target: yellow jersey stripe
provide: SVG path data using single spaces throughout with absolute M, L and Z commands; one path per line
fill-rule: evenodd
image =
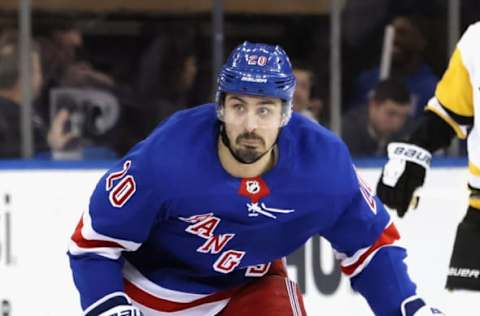
M 469 206 L 473 207 L 480 210 L 480 199 L 470 198 L 469 201 Z
M 474 115 L 472 91 L 470 76 L 463 63 L 460 50 L 456 48 L 452 56 L 448 67 L 439 83 L 437 85 L 435 94 L 440 103 L 446 108 L 456 114 L 463 116 L 471 117 Z
M 469 160 L 468 169 L 469 167 L 469 171 L 472 175 L 476 176 L 480 176 L 480 168 L 475 165 L 471 162 Z

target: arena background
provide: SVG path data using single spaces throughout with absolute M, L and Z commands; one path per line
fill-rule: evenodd
M 227 52 L 239 43 L 246 40 L 281 44 L 294 60 L 307 63 L 315 74 L 311 95 L 323 102 L 322 122 L 341 136 L 342 115 L 347 109 L 355 78 L 363 71 L 380 64 L 385 27 L 394 16 L 412 15 L 420 18 L 420 27 L 428 42 L 422 57 L 438 77 L 446 68 L 449 56 L 461 33 L 480 16 L 480 2 L 476 0 L 295 0 L 179 0 L 175 1 L 157 0 L 1 0 L 0 5 L 0 31 L 16 27 L 21 35 L 21 51 L 25 52 L 33 39 L 69 26 L 83 34 L 83 46 L 79 55 L 96 70 L 114 79 L 116 95 L 120 101 L 123 111 L 120 121 L 128 127 L 124 132 L 101 140 L 121 155 L 142 135 L 138 130 L 142 124 L 138 101 L 130 99 L 146 52 L 157 39 L 190 51 L 196 58 L 197 73 L 192 85 L 182 99 L 182 108 L 213 101 L 215 89 L 215 75 Z M 39 105 L 32 98 L 28 85 L 30 74 L 27 66 L 21 69 L 23 121 L 21 125 L 23 156 L 17 160 L 0 161 L 0 316 L 38 315 L 43 316 L 80 315 L 79 299 L 73 284 L 66 254 L 68 240 L 82 211 L 87 209 L 89 195 L 101 174 L 112 164 L 112 160 L 98 161 L 98 152 L 91 156 L 83 154 L 62 157 L 76 160 L 64 161 L 52 159 L 52 155 L 35 154 L 31 120 L 32 108 Z M 436 153 L 435 166 L 429 174 L 419 209 L 400 220 L 395 220 L 409 253 L 408 261 L 411 274 L 424 297 L 450 315 L 470 315 L 476 312 L 479 294 L 464 292 L 451 293 L 443 289 L 457 223 L 465 212 L 467 200 L 465 145 L 456 141 L 449 150 Z M 329 245 L 325 240 L 315 238 L 288 258 L 289 272 L 305 293 L 305 301 L 309 315 L 371 315 L 364 299 L 350 290 L 347 279 L 341 276 Z M 385 159 L 357 159 L 358 172 L 374 187 Z M 178 71 L 168 62 L 165 70 L 167 82 Z M 48 122 L 51 105 L 48 100 L 40 105 Z

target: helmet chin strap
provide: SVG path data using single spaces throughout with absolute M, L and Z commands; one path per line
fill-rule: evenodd
M 222 142 L 228 149 L 233 157 L 239 162 L 243 164 L 252 164 L 258 161 L 259 160 L 269 152 L 270 152 L 275 145 L 276 145 L 278 140 L 279 134 L 278 134 L 276 139 L 275 141 L 270 148 L 253 161 L 248 162 L 244 160 L 235 153 L 231 146 L 230 140 L 229 139 L 226 133 L 224 124 L 225 123 L 221 122 L 220 127 L 220 133 Z

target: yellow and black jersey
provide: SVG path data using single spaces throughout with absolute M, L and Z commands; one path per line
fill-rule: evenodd
M 456 47 L 450 59 L 448 67 L 436 88 L 435 95 L 429 102 L 426 109 L 433 112 L 440 117 L 451 126 L 457 136 L 461 139 L 467 138 L 467 143 L 469 162 L 469 185 L 474 188 L 480 189 L 480 125 L 474 121 L 480 119 L 480 49 L 479 45 L 480 41 L 480 22 L 471 25 L 462 36 Z M 467 135 L 467 131 L 471 128 L 470 132 Z

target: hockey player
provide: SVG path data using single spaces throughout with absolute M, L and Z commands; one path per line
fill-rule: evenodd
M 416 287 L 407 274 L 405 250 L 395 244 L 400 235 L 380 202 L 357 176 L 345 145 L 329 131 L 292 111 L 292 98 L 296 82 L 287 55 L 280 47 L 245 42 L 233 51 L 218 76 L 217 103 L 179 112 L 160 124 L 148 138 L 135 146 L 129 153 L 101 178 L 72 237 L 69 254 L 75 285 L 79 289 L 84 315 L 142 315 L 213 316 L 261 315 L 267 316 L 306 315 L 300 291 L 287 277 L 282 259 L 316 234 L 326 237 L 337 251 L 343 271 L 351 280 L 352 287 L 364 296 L 375 314 L 385 316 L 413 316 L 442 314 L 429 306 L 416 294 Z
M 435 95 L 428 103 L 423 119 L 418 125 L 409 139 L 408 143 L 391 143 L 388 147 L 389 160 L 385 166 L 377 188 L 377 194 L 385 204 L 395 209 L 400 217 L 404 216 L 410 205 L 416 205 L 418 201 L 417 197 L 412 200 L 415 190 L 423 185 L 426 173 L 429 167 L 431 159 L 431 153 L 441 148 L 448 146 L 455 135 L 461 139 L 467 138 L 467 132 L 471 128 L 467 139 L 469 164 L 469 176 L 468 185 L 471 191 L 468 208 L 465 216 L 458 226 L 446 286 L 450 289 L 463 289 L 480 291 L 480 252 L 474 247 L 480 240 L 480 133 L 479 128 L 474 119 L 480 110 L 479 100 L 480 75 L 479 77 L 480 63 L 478 44 L 480 40 L 480 22 L 470 26 L 463 35 L 451 57 L 448 67 L 436 88 Z

